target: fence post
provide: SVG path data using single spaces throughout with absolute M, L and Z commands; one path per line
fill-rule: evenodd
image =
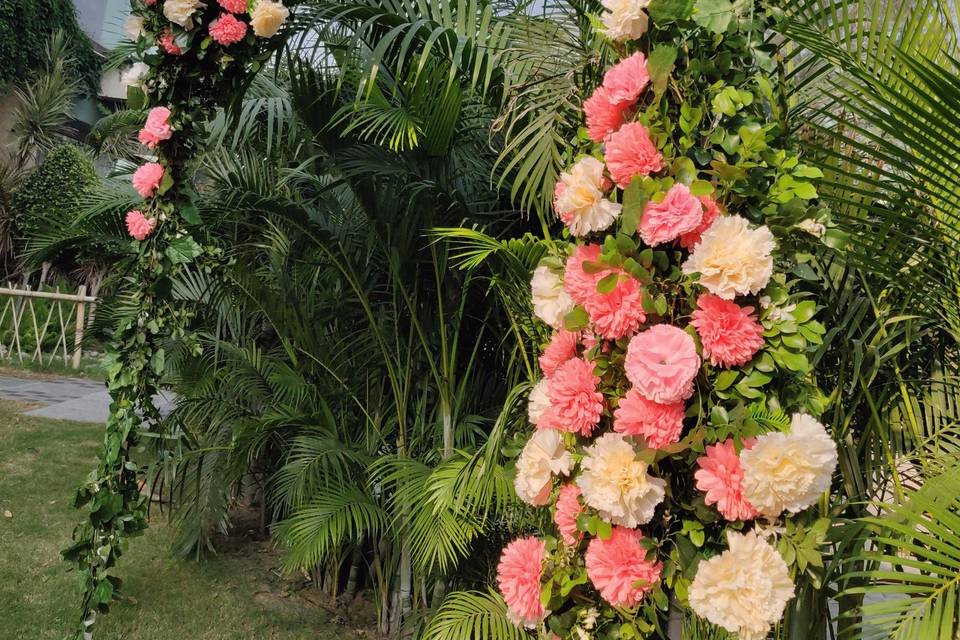
M 72 364 L 73 369 L 80 369 L 82 350 L 82 342 L 85 324 L 85 307 L 86 303 L 84 299 L 86 295 L 86 285 L 81 285 L 77 294 L 79 298 L 77 304 L 75 338 L 74 350 Z

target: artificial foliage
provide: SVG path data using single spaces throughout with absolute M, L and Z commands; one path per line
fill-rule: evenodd
M 228 106 L 240 99 L 245 88 L 283 40 L 283 33 L 255 34 L 257 5 L 286 17 L 284 4 L 265 0 L 241 6 L 236 2 L 193 2 L 189 0 L 133 0 L 132 14 L 143 21 L 134 41 L 137 61 L 145 72 L 129 79 L 128 104 L 132 109 L 149 110 L 139 140 L 145 144 L 145 161 L 133 176 L 133 183 L 145 202 L 126 216 L 135 256 L 126 273 L 131 294 L 114 330 L 105 359 L 111 408 L 99 465 L 77 491 L 75 506 L 87 509 L 87 518 L 75 528 L 72 546 L 64 551 L 64 557 L 77 563 L 83 587 L 82 620 L 77 636 L 91 638 L 99 614 L 107 612 L 122 583 L 112 571 L 130 539 L 147 528 L 147 498 L 141 491 L 144 473 L 130 455 L 146 434 L 162 448 L 161 418 L 153 400 L 159 390 L 168 352 L 174 347 L 199 353 L 199 344 L 190 332 L 192 309 L 173 300 L 172 280 L 186 269 L 214 271 L 223 260 L 221 250 L 206 245 L 192 181 L 192 164 L 204 124 L 217 106 Z M 227 37 L 215 26 L 225 21 L 233 26 Z
M 762 2 L 715 0 L 655 0 L 649 3 L 609 3 L 591 20 L 603 37 L 597 59 L 608 61 L 602 83 L 583 87 L 585 124 L 570 145 L 552 203 L 565 228 L 551 255 L 542 260 L 531 282 L 534 311 L 554 332 L 542 349 L 540 377 L 531 381 L 529 417 L 533 430 L 517 435 L 516 487 L 521 499 L 549 510 L 558 529 L 510 543 L 502 555 L 497 578 L 510 620 L 540 638 L 663 638 L 669 636 L 671 613 L 707 629 L 752 640 L 766 637 L 784 618 L 796 630 L 803 620 L 804 592 L 823 587 L 822 550 L 832 515 L 824 499 L 837 463 L 837 448 L 818 419 L 833 401 L 820 390 L 812 363 L 828 329 L 818 321 L 808 247 L 844 241 L 817 197 L 819 170 L 803 163 L 796 150 L 777 44 L 765 38 L 782 16 Z M 795 473 L 777 485 L 777 474 L 795 464 Z M 717 585 L 707 575 L 724 576 Z
M 62 31 L 71 43 L 71 53 L 76 62 L 74 71 L 89 94 L 95 94 L 99 86 L 100 59 L 90 40 L 77 23 L 76 10 L 71 0 L 0 0 L 0 84 L 20 82 L 29 78 L 34 70 L 43 66 L 46 47 L 50 34 L 58 30 Z

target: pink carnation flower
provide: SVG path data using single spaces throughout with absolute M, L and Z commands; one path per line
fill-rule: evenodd
M 127 213 L 125 220 L 128 232 L 135 240 L 142 241 L 148 237 L 154 230 L 156 223 L 156 219 L 152 218 L 146 218 L 142 212 L 138 210 L 132 210 Z
M 584 102 L 583 107 L 586 118 L 587 131 L 590 139 L 596 142 L 602 142 L 622 126 L 626 118 L 626 111 L 630 107 L 630 103 L 617 103 L 612 100 L 609 91 L 605 87 L 601 86 Z
M 138 138 L 141 143 L 154 150 L 161 141 L 169 140 L 172 136 L 172 130 L 170 124 L 171 111 L 166 107 L 161 106 L 152 108 L 149 112 L 144 126 L 138 134 Z
M 597 388 L 600 380 L 594 373 L 594 364 L 580 358 L 573 358 L 560 365 L 549 379 L 547 393 L 551 405 L 542 414 L 538 423 L 538 428 L 554 429 L 589 436 L 598 423 L 604 407 L 603 395 Z
M 709 358 L 714 366 L 726 368 L 743 365 L 752 360 L 754 356 L 764 345 L 763 328 L 754 316 L 755 310 L 751 307 L 741 307 L 731 301 L 725 300 L 713 294 L 702 294 L 697 301 L 698 309 L 693 312 L 691 323 L 696 329 L 701 339 L 704 356 Z
M 693 382 L 701 365 L 693 338 L 682 329 L 666 324 L 658 324 L 634 336 L 629 343 L 624 363 L 624 368 L 628 379 L 643 396 L 652 401 L 664 404 L 676 403 L 689 397 L 693 394 Z
M 613 605 L 628 607 L 638 604 L 660 579 L 663 565 L 659 562 L 647 560 L 647 551 L 640 543 L 643 537 L 639 530 L 615 526 L 609 539 L 594 538 L 590 541 L 585 557 L 588 576 L 603 598 Z
M 156 4 L 158 0 L 145 0 L 145 4 L 148 6 L 152 6 Z
M 551 377 L 559 366 L 577 355 L 578 333 L 563 330 L 559 330 L 552 335 L 550 342 L 544 350 L 539 359 L 539 363 L 542 371 L 545 377 Z
M 158 39 L 160 45 L 167 54 L 177 56 L 182 54 L 182 49 L 176 44 L 174 36 L 171 30 L 167 29 L 161 33 Z
M 545 544 L 533 536 L 514 540 L 502 552 L 497 571 L 497 583 L 506 603 L 511 620 L 518 624 L 531 627 L 536 625 L 546 615 L 540 599 L 542 567 L 545 556 Z
M 704 210 L 700 201 L 694 196 L 686 185 L 678 183 L 669 189 L 661 203 L 648 202 L 644 210 L 639 229 L 643 241 L 650 246 L 656 246 L 676 239 L 683 234 L 690 233 L 699 228 L 703 218 Z
M 209 31 L 212 38 L 222 46 L 228 46 L 243 40 L 247 31 L 247 24 L 228 13 L 223 13 L 215 20 L 210 24 Z
M 579 487 L 571 482 L 562 486 L 559 492 L 554 516 L 554 520 L 565 544 L 572 546 L 577 544 L 582 537 L 582 533 L 577 528 L 576 520 L 583 511 L 579 498 L 581 491 Z
M 150 162 L 140 166 L 134 173 L 132 179 L 132 185 L 139 195 L 144 198 L 150 198 L 156 191 L 164 175 L 164 169 L 162 165 L 154 162 Z
M 593 292 L 583 303 L 592 324 L 599 335 L 606 339 L 616 339 L 633 334 L 646 319 L 642 306 L 642 293 L 640 283 L 635 279 L 627 274 L 620 272 L 620 277 L 613 291 L 606 293 L 597 292 L 595 285 Z
M 219 5 L 226 10 L 232 13 L 244 13 L 247 9 L 247 0 L 218 0 Z
M 658 171 L 663 168 L 663 157 L 652 141 L 647 128 L 641 124 L 635 122 L 624 125 L 609 137 L 605 149 L 605 157 L 606 163 L 615 183 L 622 188 L 626 188 L 634 176 L 647 176 Z
M 747 520 L 757 517 L 757 511 L 744 496 L 743 487 L 744 473 L 732 439 L 728 439 L 726 442 L 706 447 L 706 455 L 696 460 L 699 468 L 694 474 L 697 488 L 706 493 L 705 502 L 709 505 L 715 505 L 723 517 L 728 521 Z M 744 442 L 745 449 L 752 448 L 754 440 L 750 439 Z
M 689 249 L 695 246 L 699 242 L 702 235 L 712 224 L 720 214 L 720 209 L 716 201 L 712 198 L 708 196 L 700 196 L 699 199 L 703 207 L 703 214 L 701 222 L 695 230 L 680 235 L 680 245 L 684 248 Z
M 613 104 L 626 103 L 632 105 L 636 103 L 639 97 L 649 83 L 650 79 L 644 54 L 638 52 L 616 64 L 606 72 L 602 85 L 606 90 L 610 100 Z
M 563 281 L 564 288 L 572 300 L 578 304 L 583 304 L 597 293 L 596 286 L 603 277 L 609 273 L 609 269 L 603 269 L 597 272 L 588 272 L 583 269 L 583 262 L 589 262 L 598 263 L 601 255 L 601 245 L 591 244 L 577 246 L 566 264 Z
M 685 407 L 683 402 L 661 404 L 647 399 L 635 389 L 630 389 L 621 400 L 618 408 L 615 412 L 614 430 L 625 435 L 643 436 L 649 447 L 660 449 L 677 442 L 682 431 Z

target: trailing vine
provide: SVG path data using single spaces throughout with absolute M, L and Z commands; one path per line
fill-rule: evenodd
M 281 29 L 289 17 L 289 10 L 277 0 L 132 0 L 131 24 L 139 31 L 135 40 L 138 61 L 133 68 L 143 72 L 128 88 L 128 107 L 149 112 L 139 140 L 156 156 L 136 171 L 132 184 L 144 198 L 143 206 L 127 214 L 127 224 L 137 253 L 126 284 L 132 293 L 125 305 L 129 310 L 115 328 L 106 357 L 111 408 L 99 464 L 77 491 L 74 506 L 87 508 L 87 518 L 74 529 L 72 545 L 64 551 L 65 559 L 76 562 L 82 579 L 82 622 L 76 638 L 91 638 L 99 613 L 106 613 L 122 582 L 111 571 L 126 548 L 128 538 L 141 534 L 147 527 L 147 499 L 141 492 L 143 472 L 131 455 L 145 431 L 157 434 L 162 418 L 153 400 L 160 388 L 167 354 L 172 345 L 190 350 L 199 348 L 190 330 L 192 310 L 172 300 L 172 284 L 185 268 L 215 269 L 223 257 L 220 249 L 204 244 L 196 193 L 191 180 L 191 165 L 206 121 L 217 107 L 229 107 L 237 102 L 252 79 L 283 41 Z

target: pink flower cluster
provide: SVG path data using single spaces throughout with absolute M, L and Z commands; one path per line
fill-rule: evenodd
M 176 44 L 174 35 L 170 29 L 166 29 L 160 34 L 158 40 L 160 45 L 167 54 L 170 55 L 178 56 L 182 54 L 182 49 Z
M 607 339 L 618 339 L 633 333 L 647 319 L 642 307 L 642 294 L 639 282 L 622 270 L 604 267 L 600 263 L 601 249 L 600 245 L 582 245 L 577 247 L 567 263 L 564 275 L 564 288 L 573 301 L 583 306 L 598 334 Z M 619 276 L 610 292 L 600 292 L 597 288 L 601 280 L 612 275 Z M 589 272 L 585 266 L 585 262 L 591 264 Z
M 606 72 L 602 85 L 583 104 L 587 123 L 588 135 L 596 142 L 603 142 L 626 121 L 629 111 L 634 107 L 640 96 L 649 83 L 645 54 L 638 52 L 623 60 Z
M 170 123 L 171 112 L 167 107 L 159 106 L 150 110 L 145 125 L 139 132 L 138 137 L 140 143 L 154 150 L 161 141 L 169 140 L 172 136 L 172 129 Z
M 142 241 L 148 237 L 153 231 L 156 225 L 156 218 L 146 218 L 142 212 L 138 210 L 132 210 L 127 213 L 125 221 L 128 232 L 135 240 Z
M 238 19 L 231 13 L 223 13 L 209 25 L 209 32 L 211 36 L 216 42 L 222 46 L 228 46 L 234 44 L 243 40 L 246 35 L 248 27 L 247 23 Z
M 697 488 L 706 493 L 705 502 L 709 505 L 715 505 L 723 517 L 729 521 L 746 520 L 757 517 L 757 511 L 744 496 L 743 480 L 744 473 L 732 439 L 706 448 L 706 455 L 698 459 L 697 463 L 700 468 L 694 474 Z M 746 449 L 752 448 L 753 441 L 749 440 L 743 443 Z
M 712 294 L 702 294 L 697 301 L 698 309 L 693 312 L 691 323 L 701 338 L 704 356 L 709 358 L 714 366 L 727 368 L 746 365 L 764 345 L 763 333 L 764 329 L 756 319 L 753 307 L 741 307 L 735 303 Z
M 218 0 L 218 4 L 224 9 L 232 13 L 245 13 L 247 9 L 247 0 Z
M 151 162 L 143 164 L 133 173 L 132 182 L 134 188 L 141 197 L 146 198 L 152 197 L 156 192 L 164 176 L 164 170 L 163 166 L 155 162 Z
M 534 626 L 544 617 L 545 613 L 540 597 L 542 568 L 545 556 L 545 544 L 533 536 L 514 540 L 503 550 L 497 571 L 497 583 L 513 620 L 524 626 Z
M 639 530 L 615 526 L 609 538 L 605 540 L 599 537 L 592 539 L 588 546 L 585 558 L 588 576 L 603 598 L 615 606 L 631 607 L 640 602 L 646 593 L 652 589 L 660 579 L 662 570 L 662 563 L 647 560 L 647 550 L 641 545 L 642 535 Z
M 600 380 L 594 373 L 595 364 L 580 358 L 571 358 L 558 367 L 548 381 L 548 396 L 551 404 L 542 414 L 538 423 L 538 428 L 577 433 L 586 436 L 590 435 L 599 422 L 604 406 L 603 395 L 597 388 Z

